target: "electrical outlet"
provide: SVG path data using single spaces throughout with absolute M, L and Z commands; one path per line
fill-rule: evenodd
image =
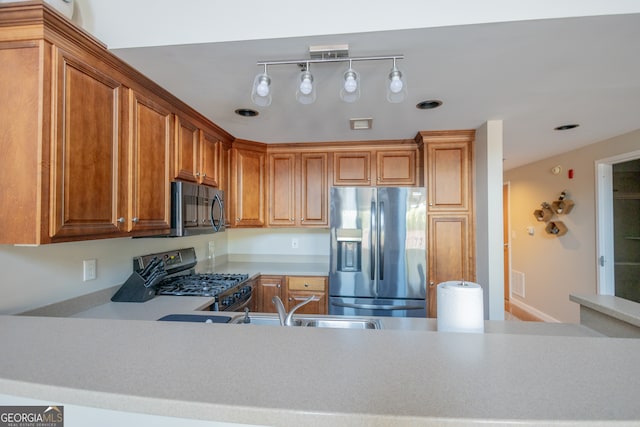
M 97 260 L 95 259 L 90 259 L 88 260 L 83 260 L 83 281 L 95 280 L 97 276 Z
M 299 242 L 298 238 L 292 238 L 291 242 L 291 246 L 293 249 L 297 249 L 299 246 Z

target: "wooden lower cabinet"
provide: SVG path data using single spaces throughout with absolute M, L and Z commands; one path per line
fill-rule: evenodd
M 261 275 L 258 280 L 256 311 L 267 313 L 276 313 L 276 308 L 272 301 L 273 296 L 277 296 L 283 299 L 283 286 L 285 282 L 285 277 L 281 276 Z
M 288 311 L 297 305 L 312 296 L 315 298 L 312 301 L 299 308 L 295 313 L 306 314 L 327 314 L 328 308 L 327 281 L 327 277 L 321 276 L 287 276 L 286 299 L 285 305 Z
M 312 296 L 316 297 L 312 301 L 297 310 L 296 313 L 305 314 L 327 314 L 328 301 L 327 284 L 328 280 L 326 276 L 291 276 L 261 275 L 258 280 L 257 300 L 255 311 L 269 313 L 276 313 L 275 306 L 271 300 L 275 296 L 280 297 L 284 304 L 287 311 L 291 310 L 294 306 Z
M 437 295 L 436 288 L 438 284 L 447 281 L 460 280 L 475 281 L 474 261 L 472 258 L 474 241 L 471 234 L 470 219 L 468 215 L 451 216 L 447 215 L 428 215 L 428 250 L 429 256 L 428 317 L 437 317 Z

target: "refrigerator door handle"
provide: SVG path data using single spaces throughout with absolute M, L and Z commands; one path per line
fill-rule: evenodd
M 379 254 L 378 258 L 379 262 L 379 278 L 378 282 L 384 280 L 384 264 L 385 242 L 385 223 L 384 206 L 384 202 L 379 202 L 379 238 L 378 242 L 379 248 L 378 252 Z
M 371 203 L 370 211 L 371 229 L 369 234 L 370 236 L 369 249 L 370 247 L 370 274 L 371 280 L 375 280 L 375 255 L 374 244 L 376 237 L 376 224 L 377 226 L 376 217 L 376 208 L 375 203 L 373 200 Z M 376 293 L 377 295 L 377 288 Z
M 363 309 L 384 310 L 411 310 L 418 309 L 416 310 L 424 309 L 424 306 L 410 305 L 386 305 L 364 304 L 357 304 L 336 302 L 332 302 L 331 304 L 337 306 L 349 308 Z

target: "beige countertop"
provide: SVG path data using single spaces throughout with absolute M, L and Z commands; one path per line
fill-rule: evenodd
M 22 316 L 0 316 L 0 342 L 6 343 L 0 359 L 0 393 L 80 406 L 202 420 L 278 426 L 381 426 L 466 425 L 500 421 L 506 424 L 581 424 L 587 421 L 636 425 L 640 419 L 640 409 L 636 397 L 640 391 L 640 340 L 605 338 L 580 325 L 505 321 L 486 321 L 484 334 L 436 333 L 436 319 L 380 318 L 383 330 L 354 330 L 154 321 L 168 314 L 230 315 L 197 311 L 211 304 L 211 297 L 158 296 L 144 303 L 110 303 L 107 290 L 90 298 L 91 306 L 76 310 L 84 301 L 73 302 L 74 318 Z M 228 263 L 224 271 L 269 274 L 325 275 L 310 264 L 296 269 L 271 264 L 271 269 L 251 263 Z M 43 312 L 56 313 L 55 306 Z
M 351 330 L 100 319 L 0 316 L 0 342 L 5 343 L 0 365 L 0 393 L 115 410 L 228 422 L 282 426 L 398 426 L 441 425 L 444 421 L 463 424 L 492 421 L 521 422 L 584 421 L 588 420 L 637 422 L 640 418 L 637 396 L 640 391 L 640 340 L 596 337 L 496 333 L 474 334 L 439 333 L 427 330 Z

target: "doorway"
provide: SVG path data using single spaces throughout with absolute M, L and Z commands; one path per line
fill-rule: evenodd
M 597 191 L 597 232 L 598 262 L 597 293 L 603 295 L 613 295 L 640 302 L 640 284 L 638 280 L 640 269 L 640 193 L 640 150 L 618 156 L 596 161 Z

